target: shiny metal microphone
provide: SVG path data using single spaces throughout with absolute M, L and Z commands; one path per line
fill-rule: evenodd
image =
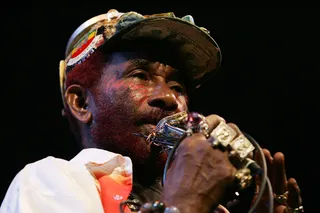
M 259 192 L 255 201 L 248 212 L 250 213 L 254 212 L 262 197 L 266 185 L 268 185 L 269 197 L 269 212 L 273 212 L 273 193 L 271 185 L 267 175 L 267 169 L 266 160 L 259 144 L 248 134 L 244 132 L 240 135 L 236 137 L 234 130 L 230 126 L 223 122 L 221 122 L 209 135 L 209 137 L 213 147 L 221 147 L 225 149 L 229 152 L 231 158 L 236 159 L 237 163 L 235 165 L 238 169 L 236 176 L 239 181 L 240 190 L 246 189 L 251 183 L 253 179 L 252 176 L 260 175 L 261 181 Z M 139 134 L 137 135 L 145 137 L 147 141 L 157 146 L 161 147 L 169 153 L 165 167 L 162 182 L 163 185 L 166 179 L 166 174 L 170 164 L 174 157 L 173 157 L 176 149 L 184 138 L 190 135 L 192 135 L 193 131 L 199 129 L 199 127 L 192 128 L 187 124 L 190 113 L 182 112 L 164 118 L 159 121 L 154 131 L 147 136 Z M 262 168 L 253 160 L 247 156 L 255 150 L 256 150 L 262 159 Z M 202 115 L 198 118 L 205 118 Z M 207 134 L 204 135 L 208 138 Z M 192 113 L 196 115 L 198 113 Z
M 199 113 L 191 112 L 193 113 L 188 113 L 184 111 L 170 116 L 165 117 L 159 121 L 156 127 L 152 133 L 147 136 L 140 134 L 134 134 L 143 137 L 151 144 L 161 147 L 164 151 L 170 152 L 176 143 L 180 142 L 186 135 L 192 135 L 193 131 L 200 131 L 197 123 L 191 125 L 187 122 L 190 122 L 190 116 L 193 116 L 194 120 L 197 119 L 202 119 L 205 123 L 205 117 Z M 236 137 L 237 133 L 228 125 L 224 122 L 220 122 L 220 124 L 208 135 L 211 137 L 213 146 L 219 146 L 223 148 L 228 150 L 230 155 L 234 161 L 235 166 L 241 169 L 249 169 L 252 175 L 261 174 L 261 169 L 257 163 L 253 160 L 247 157 L 255 148 L 255 147 L 250 141 L 244 134 L 242 134 Z M 198 123 L 202 123 L 199 120 Z

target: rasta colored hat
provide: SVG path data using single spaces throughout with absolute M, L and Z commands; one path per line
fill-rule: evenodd
M 221 52 L 216 42 L 210 35 L 208 30 L 195 24 L 192 16 L 188 15 L 181 18 L 176 17 L 173 12 L 149 15 L 142 15 L 136 12 L 121 13 L 114 9 L 110 9 L 106 14 L 96 16 L 88 20 L 78 27 L 71 36 L 67 44 L 65 55 L 65 60 L 60 61 L 60 84 L 62 96 L 65 90 L 65 85 L 67 73 L 71 71 L 76 65 L 81 63 L 87 59 L 95 50 L 100 49 L 108 50 L 112 45 L 115 46 L 125 43 L 138 41 L 165 42 L 176 51 L 183 60 L 184 66 L 186 69 L 185 74 L 192 80 L 192 84 L 197 87 L 201 85 L 205 79 L 217 70 L 221 63 Z

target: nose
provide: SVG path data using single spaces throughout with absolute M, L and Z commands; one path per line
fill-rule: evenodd
M 173 91 L 168 87 L 166 83 L 162 82 L 155 87 L 153 92 L 151 96 L 149 96 L 148 101 L 149 106 L 161 108 L 161 109 L 169 111 L 173 111 L 177 110 L 178 106 L 177 98 L 176 97 Z

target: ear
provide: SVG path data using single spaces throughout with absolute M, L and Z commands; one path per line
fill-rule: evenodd
M 88 98 L 85 91 L 85 90 L 82 86 L 78 85 L 72 85 L 67 88 L 67 89 L 65 93 L 65 97 L 66 103 L 68 106 L 73 116 L 78 120 L 83 123 L 87 123 L 91 120 L 92 116 L 92 114 L 90 110 L 89 111 Z

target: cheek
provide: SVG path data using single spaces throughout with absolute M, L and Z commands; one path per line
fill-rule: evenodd
M 111 78 L 113 79 L 103 81 L 100 87 L 101 94 L 104 100 L 107 100 L 111 105 L 115 105 L 120 102 L 121 103 L 127 99 L 129 94 L 128 93 L 128 85 L 123 81 L 117 81 L 116 77 Z
M 124 83 L 122 82 L 116 81 L 116 77 L 111 78 L 113 79 L 103 81 L 102 85 L 102 89 L 107 96 L 108 94 L 111 98 L 116 91 L 120 91 L 120 89 L 125 87 Z
M 178 107 L 179 111 L 187 111 L 188 109 L 188 98 L 185 96 L 179 96 L 178 99 Z
M 138 103 L 140 105 L 147 99 L 150 93 L 150 89 L 146 86 L 142 84 L 129 83 L 128 87 L 130 91 L 130 98 L 134 101 Z
M 150 88 L 145 85 L 140 83 L 140 84 L 129 79 L 123 80 L 117 80 L 114 76 L 114 78 L 107 81 L 107 80 L 101 84 L 100 90 L 103 95 L 103 99 L 108 101 L 109 103 L 115 107 L 118 106 L 119 108 L 119 104 L 123 107 L 124 102 L 127 107 L 125 108 L 129 108 L 130 104 L 132 108 L 131 110 L 135 111 L 146 100 L 147 100 L 148 96 L 150 93 Z

